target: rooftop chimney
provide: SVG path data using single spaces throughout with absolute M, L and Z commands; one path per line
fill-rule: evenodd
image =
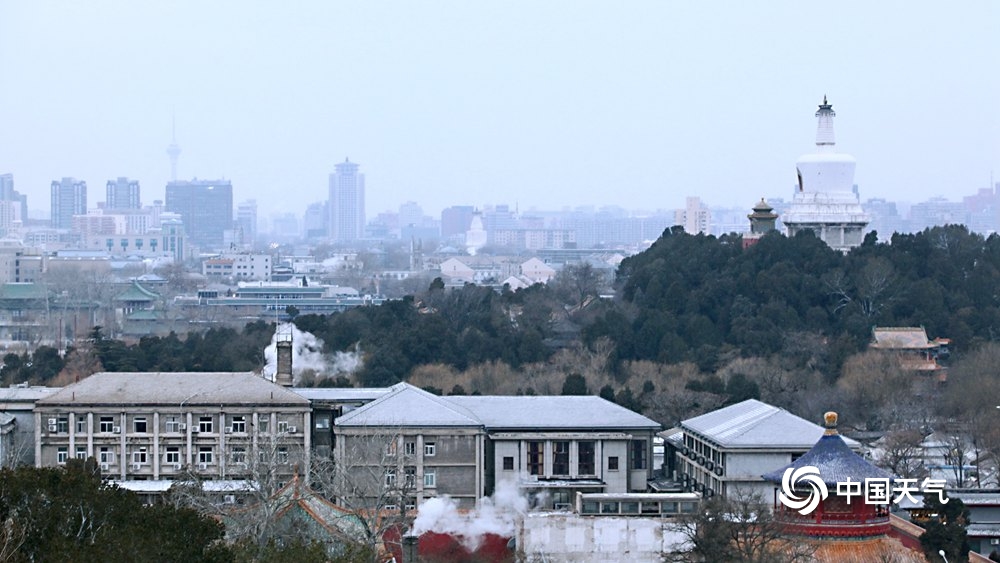
M 292 347 L 291 334 L 282 334 L 277 336 L 276 346 L 277 356 L 277 361 L 275 377 L 275 383 L 287 387 L 293 386 L 292 365 Z

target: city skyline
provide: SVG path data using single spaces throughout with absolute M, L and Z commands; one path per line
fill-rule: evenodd
M 831 7 L 782 2 L 766 7 L 685 5 L 645 2 L 622 8 L 583 3 L 479 5 L 447 4 L 434 11 L 397 2 L 374 7 L 320 2 L 288 8 L 264 4 L 225 3 L 146 6 L 101 2 L 80 6 L 41 2 L 6 4 L 0 11 L 0 63 L 7 87 L 0 89 L 0 173 L 13 173 L 16 187 L 39 210 L 50 181 L 69 175 L 96 187 L 122 175 L 142 182 L 144 201 L 161 200 L 172 170 L 167 152 L 176 122 L 177 179 L 227 178 L 239 189 L 238 199 L 257 199 L 262 212 L 303 212 L 309 204 L 326 200 L 327 177 L 345 156 L 365 164 L 368 218 L 412 199 L 433 216 L 449 205 L 507 203 L 523 210 L 585 205 L 651 209 L 679 208 L 692 192 L 708 203 L 755 202 L 761 195 L 791 196 L 796 158 L 810 149 L 815 108 L 825 94 L 838 110 L 838 144 L 857 159 L 861 197 L 915 201 L 986 187 L 1000 172 L 1000 78 L 994 69 L 1000 50 L 995 40 L 1000 6 L 981 0 L 942 10 L 929 3 L 910 4 L 907 9 L 853 2 Z M 92 39 L 78 41 L 80 28 Z

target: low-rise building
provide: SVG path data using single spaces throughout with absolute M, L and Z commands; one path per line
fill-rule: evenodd
M 280 473 L 293 474 L 293 464 L 309 465 L 311 414 L 308 401 L 287 389 L 249 372 L 173 373 L 117 373 L 101 372 L 38 400 L 35 404 L 35 465 L 39 467 L 64 465 L 69 458 L 95 458 L 104 474 L 122 480 L 149 480 L 170 479 L 188 471 L 196 472 L 208 479 L 236 479 L 248 476 L 257 461 L 273 464 Z
M 339 464 L 357 463 L 359 472 L 385 471 L 387 481 L 408 480 L 414 485 L 408 492 L 415 506 L 424 498 L 447 494 L 465 508 L 490 495 L 501 481 L 512 481 L 544 507 L 569 506 L 575 492 L 627 493 L 647 491 L 647 482 L 653 475 L 652 459 L 653 437 L 660 427 L 656 422 L 603 399 L 591 396 L 438 396 L 401 382 L 377 399 L 335 420 L 336 447 L 333 452 Z
M 773 488 L 761 475 L 793 462 L 812 448 L 824 433 L 824 428 L 781 409 L 753 399 L 745 401 L 683 421 L 679 430 L 666 437 L 670 456 L 674 458 L 672 476 L 688 490 L 693 490 L 707 495 L 758 494 L 765 500 L 771 499 Z M 859 442 L 843 437 L 844 442 L 853 450 L 861 450 Z

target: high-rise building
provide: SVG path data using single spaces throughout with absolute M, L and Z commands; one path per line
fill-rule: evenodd
M 359 165 L 346 160 L 336 165 L 334 173 L 329 176 L 329 210 L 330 214 L 329 235 L 333 241 L 353 241 L 363 238 L 365 223 L 365 196 L 364 175 L 358 172 Z
M 26 221 L 28 216 L 27 209 L 27 196 L 18 192 L 14 188 L 14 179 L 12 174 L 8 173 L 6 174 L 0 174 L 0 201 L 11 202 L 12 221 Z
M 106 187 L 105 209 L 141 209 L 140 187 L 138 180 L 130 180 L 126 177 L 119 177 L 115 180 L 108 180 Z
M 474 206 L 454 206 L 443 209 L 441 215 L 441 236 L 446 238 L 458 235 L 464 235 L 470 228 L 475 210 Z
M 327 202 L 317 202 L 309 205 L 306 210 L 303 219 L 303 233 L 306 239 L 315 239 L 328 236 L 328 229 L 329 215 Z
M 60 181 L 52 181 L 51 186 L 51 226 L 58 229 L 71 229 L 74 215 L 84 215 L 87 211 L 87 189 L 86 182 L 77 180 L 71 177 L 65 177 Z
M 257 203 L 255 199 L 251 199 L 240 203 L 237 208 L 237 213 L 236 218 L 237 228 L 241 234 L 241 241 L 244 246 L 252 246 L 256 243 L 258 222 L 257 215 Z
M 233 196 L 232 185 L 229 180 L 194 180 L 190 181 L 173 181 L 166 184 L 165 211 L 180 214 L 189 242 L 203 249 L 222 249 L 225 245 L 225 232 L 233 229 Z
M 816 114 L 818 121 L 816 143 L 816 151 L 800 157 L 796 163 L 798 182 L 790 208 L 781 219 L 788 231 L 788 236 L 793 236 L 802 231 L 809 230 L 835 250 L 846 251 L 861 244 L 863 240 L 863 233 L 870 219 L 861 206 L 853 180 L 856 162 L 852 155 L 836 152 L 833 122 L 835 113 L 825 97 Z

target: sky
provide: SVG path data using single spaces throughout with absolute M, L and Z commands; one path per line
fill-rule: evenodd
M 365 172 L 368 217 L 413 200 L 434 217 L 447 205 L 509 204 L 523 210 L 612 205 L 643 211 L 683 207 L 686 196 L 699 196 L 708 206 L 750 206 L 762 196 L 791 198 L 797 156 L 814 149 L 817 105 L 826 94 L 835 109 L 838 148 L 856 157 L 860 197 L 918 201 L 941 195 L 955 201 L 1000 179 L 1000 3 L 993 0 L 848 2 L 510 1 L 420 1 L 175 2 L 3 0 L 0 4 L 0 173 L 11 173 L 32 210 L 49 211 L 49 183 L 66 175 L 87 181 L 90 207 L 103 200 L 106 181 L 122 175 L 141 181 L 143 203 L 162 198 L 171 171 L 166 151 L 175 123 L 179 179 L 231 179 L 236 201 L 257 198 L 260 215 L 303 211 L 308 204 L 327 199 L 328 174 L 347 157 Z

